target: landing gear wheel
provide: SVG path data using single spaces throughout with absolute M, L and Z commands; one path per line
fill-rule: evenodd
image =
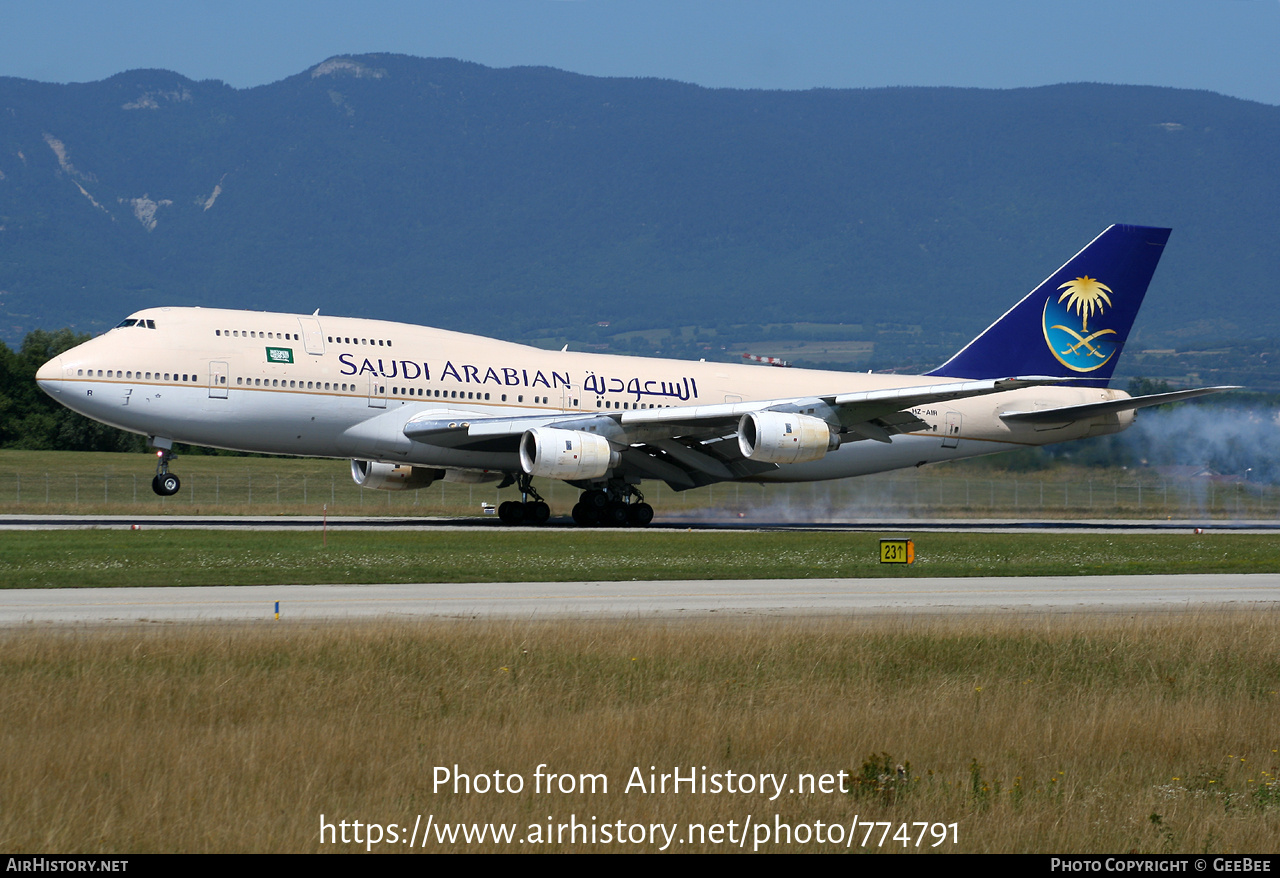
M 163 497 L 171 496 L 177 493 L 180 488 L 180 481 L 176 475 L 167 473 L 165 474 L 158 474 L 153 478 L 152 485 L 153 492 Z
M 521 474 L 508 474 L 509 479 L 516 482 L 521 493 L 521 501 L 506 501 L 499 505 L 498 514 L 503 523 L 509 525 L 519 525 L 542 526 L 550 519 L 550 508 L 533 486 L 531 475 Z M 507 480 L 503 485 L 510 484 Z
M 535 526 L 540 526 L 546 524 L 550 516 L 550 510 L 548 504 L 542 501 L 535 501 L 524 505 L 524 518 L 526 522 Z
M 577 525 L 585 527 L 589 527 L 597 525 L 600 519 L 599 514 L 594 508 L 583 502 L 579 502 L 573 507 L 572 514 L 572 518 Z
M 603 513 L 609 503 L 608 495 L 604 490 L 594 489 L 583 492 L 580 498 L 582 505 L 595 510 L 598 515 Z
M 617 501 L 609 501 L 603 511 L 602 522 L 605 526 L 624 527 L 628 525 L 629 518 L 628 511 L 628 506 L 624 503 Z
M 647 526 L 652 522 L 654 515 L 654 511 L 652 506 L 644 502 L 634 503 L 627 507 L 628 511 L 628 520 L 630 525 L 636 527 L 643 527 Z
M 172 496 L 180 490 L 180 479 L 169 472 L 169 466 L 176 456 L 170 447 L 158 447 L 156 473 L 152 483 L 152 490 L 158 495 L 163 497 Z
M 506 501 L 499 505 L 498 514 L 501 521 L 505 524 L 511 526 L 520 525 L 526 518 L 525 505 L 516 501 Z

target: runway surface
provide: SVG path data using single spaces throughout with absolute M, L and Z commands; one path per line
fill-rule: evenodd
M 1208 574 L 1176 576 L 1026 577 L 599 582 L 44 589 L 0 590 L 0 626 L 102 623 L 152 623 L 274 620 L 276 601 L 283 620 L 386 618 L 623 618 L 899 614 L 938 615 L 965 612 L 1032 614 L 1090 611 L 1168 610 L 1229 605 L 1280 608 L 1280 574 Z
M 1196 529 L 1242 533 L 1280 533 L 1280 520 L 1166 520 L 1082 519 L 1077 520 L 900 518 L 857 521 L 769 521 L 692 515 L 661 518 L 644 530 L 838 531 L 855 532 L 942 532 L 1151 533 L 1188 532 Z M 334 530 L 452 530 L 507 529 L 494 518 L 345 516 L 329 518 L 326 522 L 314 516 L 188 516 L 0 515 L 0 530 L 114 529 L 134 527 L 153 529 L 318 530 L 324 527 Z M 515 528 L 519 530 L 582 530 L 566 518 L 558 518 L 539 528 Z

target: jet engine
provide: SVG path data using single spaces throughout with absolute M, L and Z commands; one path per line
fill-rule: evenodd
M 820 418 L 790 413 L 762 411 L 745 413 L 739 423 L 739 446 L 743 455 L 751 460 L 769 463 L 787 464 L 817 460 L 839 446 L 839 437 L 831 431 L 827 423 Z
M 521 467 L 528 475 L 564 480 L 589 480 L 603 477 L 620 462 L 620 456 L 604 437 L 587 432 L 540 427 L 529 430 L 522 436 L 519 449 Z
M 405 465 L 400 465 L 351 459 L 351 472 L 354 481 L 359 487 L 392 491 L 407 490 L 426 487 L 445 475 L 443 470 Z

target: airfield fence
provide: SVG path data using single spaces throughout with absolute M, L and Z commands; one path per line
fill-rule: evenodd
M 1280 516 L 1280 488 L 1239 481 L 1163 477 L 1153 472 L 1111 471 L 1098 478 L 1001 474 L 955 475 L 939 470 L 913 470 L 827 482 L 789 485 L 719 484 L 682 493 L 649 481 L 641 487 L 661 516 L 715 517 L 761 521 L 843 521 L 891 517 L 980 517 L 1273 519 Z M 343 467 L 320 461 L 187 457 L 175 470 L 182 478 L 182 492 L 172 497 L 157 497 L 150 488 L 151 474 L 136 456 L 125 469 L 118 464 L 34 471 L 0 457 L 0 513 L 203 514 L 473 515 L 517 495 L 513 486 L 499 491 L 496 483 L 462 484 L 441 481 L 422 489 L 393 492 L 363 489 L 354 484 Z M 543 480 L 537 487 L 556 514 L 568 514 L 580 493 L 568 484 Z

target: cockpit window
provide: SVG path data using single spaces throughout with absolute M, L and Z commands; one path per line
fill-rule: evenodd
M 139 322 L 138 320 L 133 318 L 129 318 L 124 320 L 118 324 L 116 328 L 120 328 L 129 327 L 133 326 Z
M 142 319 L 128 318 L 119 323 L 116 328 L 121 328 L 134 327 L 148 329 L 156 329 L 155 321 L 152 319 Z

